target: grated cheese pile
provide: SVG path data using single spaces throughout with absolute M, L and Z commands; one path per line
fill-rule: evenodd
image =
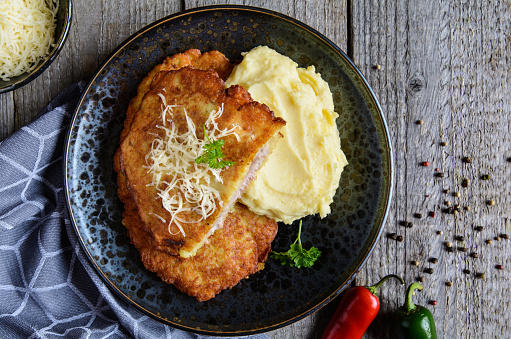
M 56 15 L 58 7 L 58 0 L 0 0 L 0 78 L 6 82 L 11 78 L 32 70 L 36 68 L 40 60 L 50 53 L 51 48 L 55 46 L 54 37 L 56 26 Z
M 203 146 L 208 140 L 198 139 L 194 122 L 188 116 L 186 110 L 180 106 L 167 104 L 164 96 L 160 94 L 162 101 L 162 126 L 156 126 L 164 131 L 164 138 L 155 135 L 150 152 L 146 156 L 147 169 L 153 176 L 152 185 L 155 185 L 164 207 L 172 216 L 169 222 L 169 233 L 173 234 L 170 227 L 174 222 L 183 236 L 186 236 L 180 223 L 195 223 L 207 219 L 216 209 L 218 204 L 222 204 L 219 191 L 210 186 L 213 180 L 222 183 L 220 175 L 222 169 L 214 169 L 203 163 L 197 164 L 194 159 L 202 155 L 204 150 Z M 233 134 L 239 142 L 239 137 L 234 130 L 239 126 L 220 130 L 216 121 L 223 113 L 223 105 L 217 109 L 211 112 L 205 124 L 208 136 L 211 142 Z M 183 134 L 178 134 L 177 128 L 172 120 L 175 108 L 183 109 L 189 131 Z M 182 212 L 195 212 L 200 217 L 193 221 L 182 219 L 178 214 Z M 163 222 L 168 222 L 162 217 L 155 214 Z

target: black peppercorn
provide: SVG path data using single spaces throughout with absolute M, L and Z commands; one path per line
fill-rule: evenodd
M 485 279 L 486 277 L 484 273 L 477 273 L 476 276 L 476 278 L 481 279 Z
M 477 226 L 473 229 L 476 231 L 481 232 L 483 230 L 483 226 Z
M 428 268 L 424 269 L 424 272 L 429 274 L 433 274 L 433 272 L 434 272 L 432 268 Z
M 397 234 L 395 233 L 390 233 L 389 235 L 388 233 L 388 238 L 395 240 L 397 239 Z

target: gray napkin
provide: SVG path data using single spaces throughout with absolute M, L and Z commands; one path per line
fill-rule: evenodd
M 82 251 L 68 217 L 63 188 L 63 148 L 67 130 L 71 117 L 85 84 L 81 82 L 70 86 L 57 96 L 39 115 L 36 120 L 0 143 L 0 338 L 153 338 L 185 339 L 190 338 L 212 338 L 185 332 L 165 325 L 145 315 L 119 298 L 107 287 L 96 273 Z M 249 337 L 256 339 L 267 338 L 266 334 Z

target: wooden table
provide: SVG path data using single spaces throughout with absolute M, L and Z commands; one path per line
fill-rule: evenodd
M 227 2 L 268 8 L 295 17 L 320 31 L 345 50 L 359 67 L 373 88 L 386 116 L 394 148 L 395 176 L 394 194 L 385 229 L 369 260 L 356 279 L 356 284 L 371 284 L 387 273 L 397 273 L 410 282 L 424 276 L 424 291 L 415 295 L 415 302 L 426 306 L 433 312 L 440 338 L 484 338 L 509 336 L 511 307 L 511 240 L 494 238 L 511 232 L 511 1 L 467 1 L 372 1 L 368 0 L 290 1 L 251 0 Z M 216 1 L 128 0 L 75 0 L 73 24 L 68 41 L 56 62 L 32 83 L 16 91 L 0 95 L 0 141 L 26 124 L 60 91 L 72 82 L 89 79 L 106 56 L 126 38 L 144 26 L 162 17 L 189 8 L 220 3 Z M 319 338 L 336 306 L 335 301 L 308 318 L 285 328 L 269 333 L 271 338 Z M 403 290 L 390 283 L 380 290 L 381 311 L 364 338 L 390 337 L 389 313 L 404 301 Z M 446 202 L 460 206 L 457 214 L 444 212 Z M 402 242 L 388 238 L 389 232 L 404 236 Z M 412 229 L 401 226 L 402 221 L 413 222 Z M 453 242 L 453 251 L 447 251 L 446 242 Z M 464 163 L 463 157 L 472 157 L 472 163 Z M 429 161 L 430 167 L 420 166 L 423 161 Z M 425 268 L 434 269 L 432 274 L 424 273 Z M 481 178 L 489 173 L 489 181 Z M 413 217 L 420 212 L 423 218 Z M 465 188 L 464 179 L 470 180 Z M 482 231 L 474 230 L 481 225 Z

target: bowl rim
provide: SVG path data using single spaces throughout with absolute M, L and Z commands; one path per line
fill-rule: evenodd
M 26 74 L 26 76 L 11 84 L 5 87 L 0 87 L 0 94 L 15 90 L 27 84 L 36 78 L 44 72 L 56 58 L 62 49 L 67 38 L 72 22 L 72 11 L 73 7 L 72 0 L 59 0 L 62 2 L 67 2 L 67 6 L 65 22 L 65 27 L 58 40 L 55 47 L 37 67 L 31 72 Z

